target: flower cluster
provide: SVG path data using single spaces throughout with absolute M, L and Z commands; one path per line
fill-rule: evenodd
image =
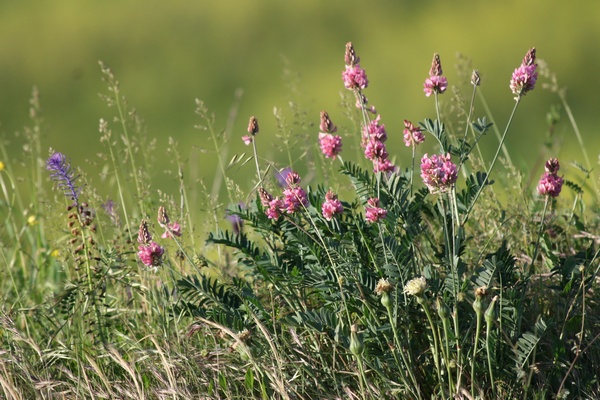
M 457 167 L 451 160 L 450 154 L 442 155 L 433 155 L 430 157 L 426 154 L 422 157 L 421 164 L 421 177 L 431 193 L 433 194 L 437 193 L 448 192 L 456 181 L 458 176 Z
M 520 66 L 514 70 L 510 84 L 511 91 L 516 95 L 515 99 L 517 99 L 534 89 L 538 75 L 537 71 L 537 64 L 535 63 L 536 57 L 536 52 L 535 48 L 531 48 L 525 56 Z
M 49 176 L 58 184 L 58 187 L 64 191 L 65 195 L 70 197 L 75 203 L 77 205 L 81 188 L 76 186 L 75 182 L 79 176 L 75 176 L 75 173 L 72 171 L 71 166 L 65 155 L 59 152 L 54 152 L 47 160 L 46 165 L 46 169 L 53 173 Z
M 299 175 L 294 171 L 290 171 L 285 178 L 286 189 L 283 192 L 283 198 L 274 197 L 263 188 L 259 188 L 259 196 L 261 203 L 265 209 L 265 214 L 271 219 L 277 219 L 284 212 L 291 214 L 302 209 L 308 205 L 308 200 L 307 195 L 303 188 L 299 186 L 301 179 Z
M 138 257 L 146 266 L 156 268 L 162 264 L 162 258 L 165 249 L 152 240 L 152 235 L 150 234 L 147 221 L 143 219 L 140 224 L 138 232 L 138 243 L 140 244 L 138 248 Z
M 341 152 L 342 146 L 342 140 L 341 136 L 337 135 L 332 135 L 337 131 L 337 127 L 333 124 L 328 115 L 327 111 L 322 111 L 320 117 L 321 119 L 319 137 L 319 141 L 321 150 L 326 157 L 329 158 L 335 159 L 337 155 Z
M 387 135 L 384 124 L 380 124 L 380 116 L 378 115 L 375 119 L 371 121 L 363 129 L 363 133 L 362 144 L 364 148 L 364 153 L 365 157 L 373 162 L 374 168 L 374 172 L 393 172 L 397 169 L 389 160 L 385 142 L 387 139 Z
M 343 207 L 336 194 L 335 195 L 332 191 L 328 191 L 325 197 L 325 201 L 322 205 L 322 214 L 328 221 L 333 219 L 336 214 L 341 214 L 343 211 Z
M 404 142 L 407 147 L 411 146 L 415 146 L 419 144 L 424 142 L 425 138 L 423 133 L 420 128 L 416 126 L 411 122 L 407 120 L 404 121 L 405 128 L 403 132 L 404 136 Z
M 557 197 L 560 193 L 562 188 L 563 183 L 563 179 L 557 175 L 560 165 L 558 159 L 554 158 L 547 161 L 545 165 L 545 171 L 541 178 L 537 187 L 537 190 L 540 195 L 547 196 Z
M 360 58 L 356 54 L 351 42 L 346 44 L 345 62 L 346 67 L 342 74 L 343 81 L 346 88 L 351 90 L 360 89 L 365 89 L 368 85 L 368 81 L 365 70 L 361 68 L 359 64 Z
M 365 208 L 365 219 L 370 223 L 374 223 L 386 217 L 387 213 L 385 209 L 379 207 L 380 203 L 379 198 L 371 198 L 367 201 L 367 205 Z
M 433 57 L 432 65 L 429 73 L 430 77 L 425 80 L 424 87 L 424 91 L 427 97 L 431 96 L 434 92 L 440 94 L 445 92 L 448 85 L 446 77 L 442 75 L 443 73 L 441 65 L 441 61 L 439 56 L 436 52 Z
M 288 187 L 283 191 L 284 199 L 284 207 L 287 213 L 291 214 L 299 210 L 308 205 L 307 195 L 303 188 L 299 186 L 301 179 L 299 175 L 295 172 L 291 172 L 287 175 L 286 180 Z

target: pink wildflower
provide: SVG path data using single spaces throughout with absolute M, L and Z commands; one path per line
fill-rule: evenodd
M 325 201 L 322 205 L 322 214 L 326 220 L 330 220 L 337 214 L 341 214 L 343 211 L 343 207 L 341 203 L 338 199 L 336 193 L 335 195 L 332 191 L 328 191 L 325 197 Z
M 253 137 L 249 135 L 244 135 L 243 137 L 242 135 L 242 140 L 243 140 L 245 145 L 250 145 L 253 141 Z
M 367 201 L 367 205 L 365 208 L 365 219 L 370 223 L 374 223 L 386 217 L 387 213 L 385 209 L 379 207 L 380 202 L 378 198 L 371 198 Z
M 284 197 L 284 207 L 289 214 L 293 213 L 302 209 L 302 207 L 308 205 L 308 201 L 306 192 L 299 186 L 291 186 L 283 191 Z
M 173 223 L 169 223 L 165 228 L 165 232 L 160 237 L 164 239 L 171 238 L 174 236 L 181 236 L 181 226 L 176 222 L 171 222 Z
M 368 81 L 365 70 L 361 68 L 359 64 L 355 64 L 357 65 L 351 66 L 347 65 L 345 70 L 342 74 L 343 81 L 346 88 L 351 90 L 358 89 L 365 89 L 368 85 Z
M 434 93 L 438 93 L 440 94 L 445 92 L 447 88 L 448 84 L 447 82 L 447 78 L 443 76 L 433 76 L 425 80 L 424 86 L 424 90 L 426 97 L 430 97 Z
M 301 179 L 298 173 L 291 171 L 286 178 L 286 182 L 288 186 L 283 193 L 284 196 L 282 209 L 285 209 L 290 214 L 295 212 L 299 210 L 304 206 L 308 206 L 308 201 L 306 192 L 298 185 L 300 183 Z
M 526 54 L 520 66 L 514 70 L 510 83 L 511 91 L 516 95 L 515 99 L 517 99 L 521 96 L 534 89 L 538 77 L 537 68 L 537 64 L 535 64 L 536 54 L 535 48 L 531 48 Z
M 283 201 L 277 197 L 271 199 L 268 204 L 268 208 L 265 210 L 265 214 L 267 215 L 269 219 L 278 219 L 281 214 L 282 210 L 284 210 L 285 205 Z
M 342 140 L 341 136 L 328 133 L 319 132 L 319 141 L 321 150 L 326 157 L 334 159 L 338 156 L 342 149 Z
M 383 142 L 387 141 L 387 135 L 384 124 L 380 124 L 380 120 L 381 118 L 379 114 L 374 120 L 370 121 L 368 125 L 363 129 L 363 135 L 365 139 L 369 139 L 376 140 Z
M 424 142 L 425 138 L 423 133 L 420 128 L 414 125 L 408 120 L 404 120 L 405 128 L 403 132 L 404 136 L 404 141 L 406 146 L 415 146 L 419 144 Z
M 424 91 L 427 97 L 431 96 L 431 94 L 436 93 L 440 94 L 445 92 L 448 85 L 446 77 L 443 76 L 440 57 L 436 52 L 433 57 L 432 65 L 429 73 L 430 77 L 425 80 L 424 87 Z
M 365 157 L 371 161 L 378 160 L 383 160 L 387 159 L 388 155 L 385 144 L 383 142 L 375 140 L 369 140 L 366 145 L 364 152 Z
M 456 165 L 451 160 L 450 154 L 442 155 L 432 155 L 430 158 L 426 153 L 421 160 L 421 176 L 425 184 L 432 194 L 447 192 L 450 190 L 457 179 L 458 174 Z
M 377 159 L 373 161 L 374 169 L 375 173 L 379 172 L 383 172 L 390 173 L 397 171 L 397 167 L 393 164 L 391 162 L 389 159 L 386 158 L 381 160 L 381 161 Z
M 140 245 L 138 249 L 138 256 L 143 263 L 147 266 L 152 267 L 157 267 L 161 265 L 162 261 L 162 257 L 164 253 L 164 249 L 159 245 L 155 242 L 152 242 L 147 245 Z
M 546 170 L 540 179 L 537 189 L 538 193 L 544 196 L 548 195 L 553 197 L 557 197 L 560 193 L 562 188 L 563 183 L 563 179 L 557 175 L 558 170 L 560 169 L 560 165 L 558 159 L 554 158 L 547 161 L 545 165 L 545 170 Z

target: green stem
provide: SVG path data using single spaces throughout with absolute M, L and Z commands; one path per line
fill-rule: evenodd
M 468 218 L 471 211 L 486 185 L 488 185 L 489 177 L 494 167 L 504 143 L 507 133 L 511 125 L 514 116 L 521 99 L 521 95 L 516 98 L 515 106 L 512 111 L 497 149 L 491 164 L 482 183 L 469 207 L 465 213 L 464 218 L 461 225 L 465 224 Z

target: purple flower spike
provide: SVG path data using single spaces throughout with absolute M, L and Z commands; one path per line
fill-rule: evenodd
M 520 66 L 514 70 L 510 83 L 511 91 L 516 95 L 515 99 L 519 98 L 535 88 L 538 75 L 537 71 L 537 65 L 535 62 L 536 56 L 536 52 L 535 48 L 531 48 L 525 56 Z
M 421 160 L 421 176 L 425 184 L 432 194 L 448 192 L 457 180 L 458 174 L 457 167 L 451 160 L 450 154 L 442 155 L 432 155 L 430 158 L 426 153 Z
M 537 187 L 538 193 L 543 196 L 549 196 L 556 197 L 560 194 L 562 187 L 563 183 L 563 179 L 557 175 L 558 170 L 560 169 L 560 165 L 558 159 L 554 158 L 547 161 L 545 165 L 545 169 L 546 171 L 542 176 Z
M 75 176 L 75 174 L 72 170 L 69 162 L 66 158 L 65 155 L 59 152 L 54 152 L 48 159 L 46 165 L 46 169 L 52 172 L 51 179 L 57 182 L 59 188 L 63 190 L 66 196 L 68 196 L 78 204 L 78 199 L 81 188 L 75 185 L 75 181 L 80 176 Z
M 440 94 L 445 92 L 447 88 L 448 84 L 446 77 L 443 76 L 442 73 L 441 61 L 439 55 L 435 52 L 433 59 L 431 68 L 429 73 L 430 77 L 425 80 L 424 87 L 424 91 L 427 97 L 431 96 L 434 92 Z

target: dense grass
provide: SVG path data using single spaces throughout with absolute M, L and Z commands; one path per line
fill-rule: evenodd
M 590 163 L 597 157 L 581 142 L 581 162 L 559 168 L 546 163 L 548 173 L 565 181 L 560 193 L 537 190 L 538 176 L 518 171 L 503 144 L 514 119 L 531 119 L 526 105 L 531 96 L 556 96 L 563 109 L 549 114 L 550 131 L 559 116 L 571 120 L 576 141 L 582 141 L 563 92 L 542 64 L 536 88 L 514 89 L 515 101 L 506 105 L 509 121 L 497 121 L 474 83 L 469 94 L 436 89 L 430 98 L 433 118 L 415 122 L 440 157 L 449 155 L 443 171 L 456 171 L 456 177 L 423 181 L 418 163 L 424 152 L 416 144 L 386 149 L 398 169 L 373 172 L 388 156 L 364 157 L 371 138 L 363 133 L 367 125 L 381 134 L 383 126 L 362 98 L 368 88 L 352 85 L 330 115 L 348 128 L 337 132 L 330 120 L 307 114 L 300 104 L 292 103 L 291 118 L 275 111 L 276 144 L 263 140 L 265 127 L 250 123 L 247 152 L 229 154 L 235 113 L 221 127 L 202 101 L 196 100 L 197 127 L 212 144 L 217 163 L 215 178 L 208 183 L 188 174 L 196 166 L 181 156 L 182 148 L 172 137 L 166 150 L 156 148 L 134 108 L 129 105 L 112 70 L 101 63 L 102 97 L 112 115 L 98 122 L 100 150 L 89 152 L 90 163 L 77 165 L 41 138 L 44 128 L 37 90 L 30 97 L 30 124 L 18 135 L 24 154 L 9 153 L 4 142 L 0 144 L 2 307 L 0 319 L 0 384 L 4 398 L 229 398 L 233 399 L 430 398 L 594 398 L 600 394 L 596 373 L 600 365 L 598 295 L 599 200 L 597 165 Z M 343 152 L 330 159 L 320 152 L 318 131 L 343 139 Z M 156 185 L 149 171 L 167 170 L 179 188 L 168 193 Z M 531 144 L 544 162 L 554 158 L 554 142 Z M 291 165 L 301 175 L 279 184 L 274 172 Z M 486 140 L 498 147 L 494 157 L 487 160 L 478 145 Z M 240 169 L 257 170 L 252 183 L 236 180 Z M 284 165 L 268 159 L 274 147 L 288 157 Z M 346 65 L 353 68 L 352 52 L 347 48 Z M 336 205 L 329 215 L 322 210 L 326 202 Z M 378 85 L 377 76 L 368 75 L 372 85 Z

